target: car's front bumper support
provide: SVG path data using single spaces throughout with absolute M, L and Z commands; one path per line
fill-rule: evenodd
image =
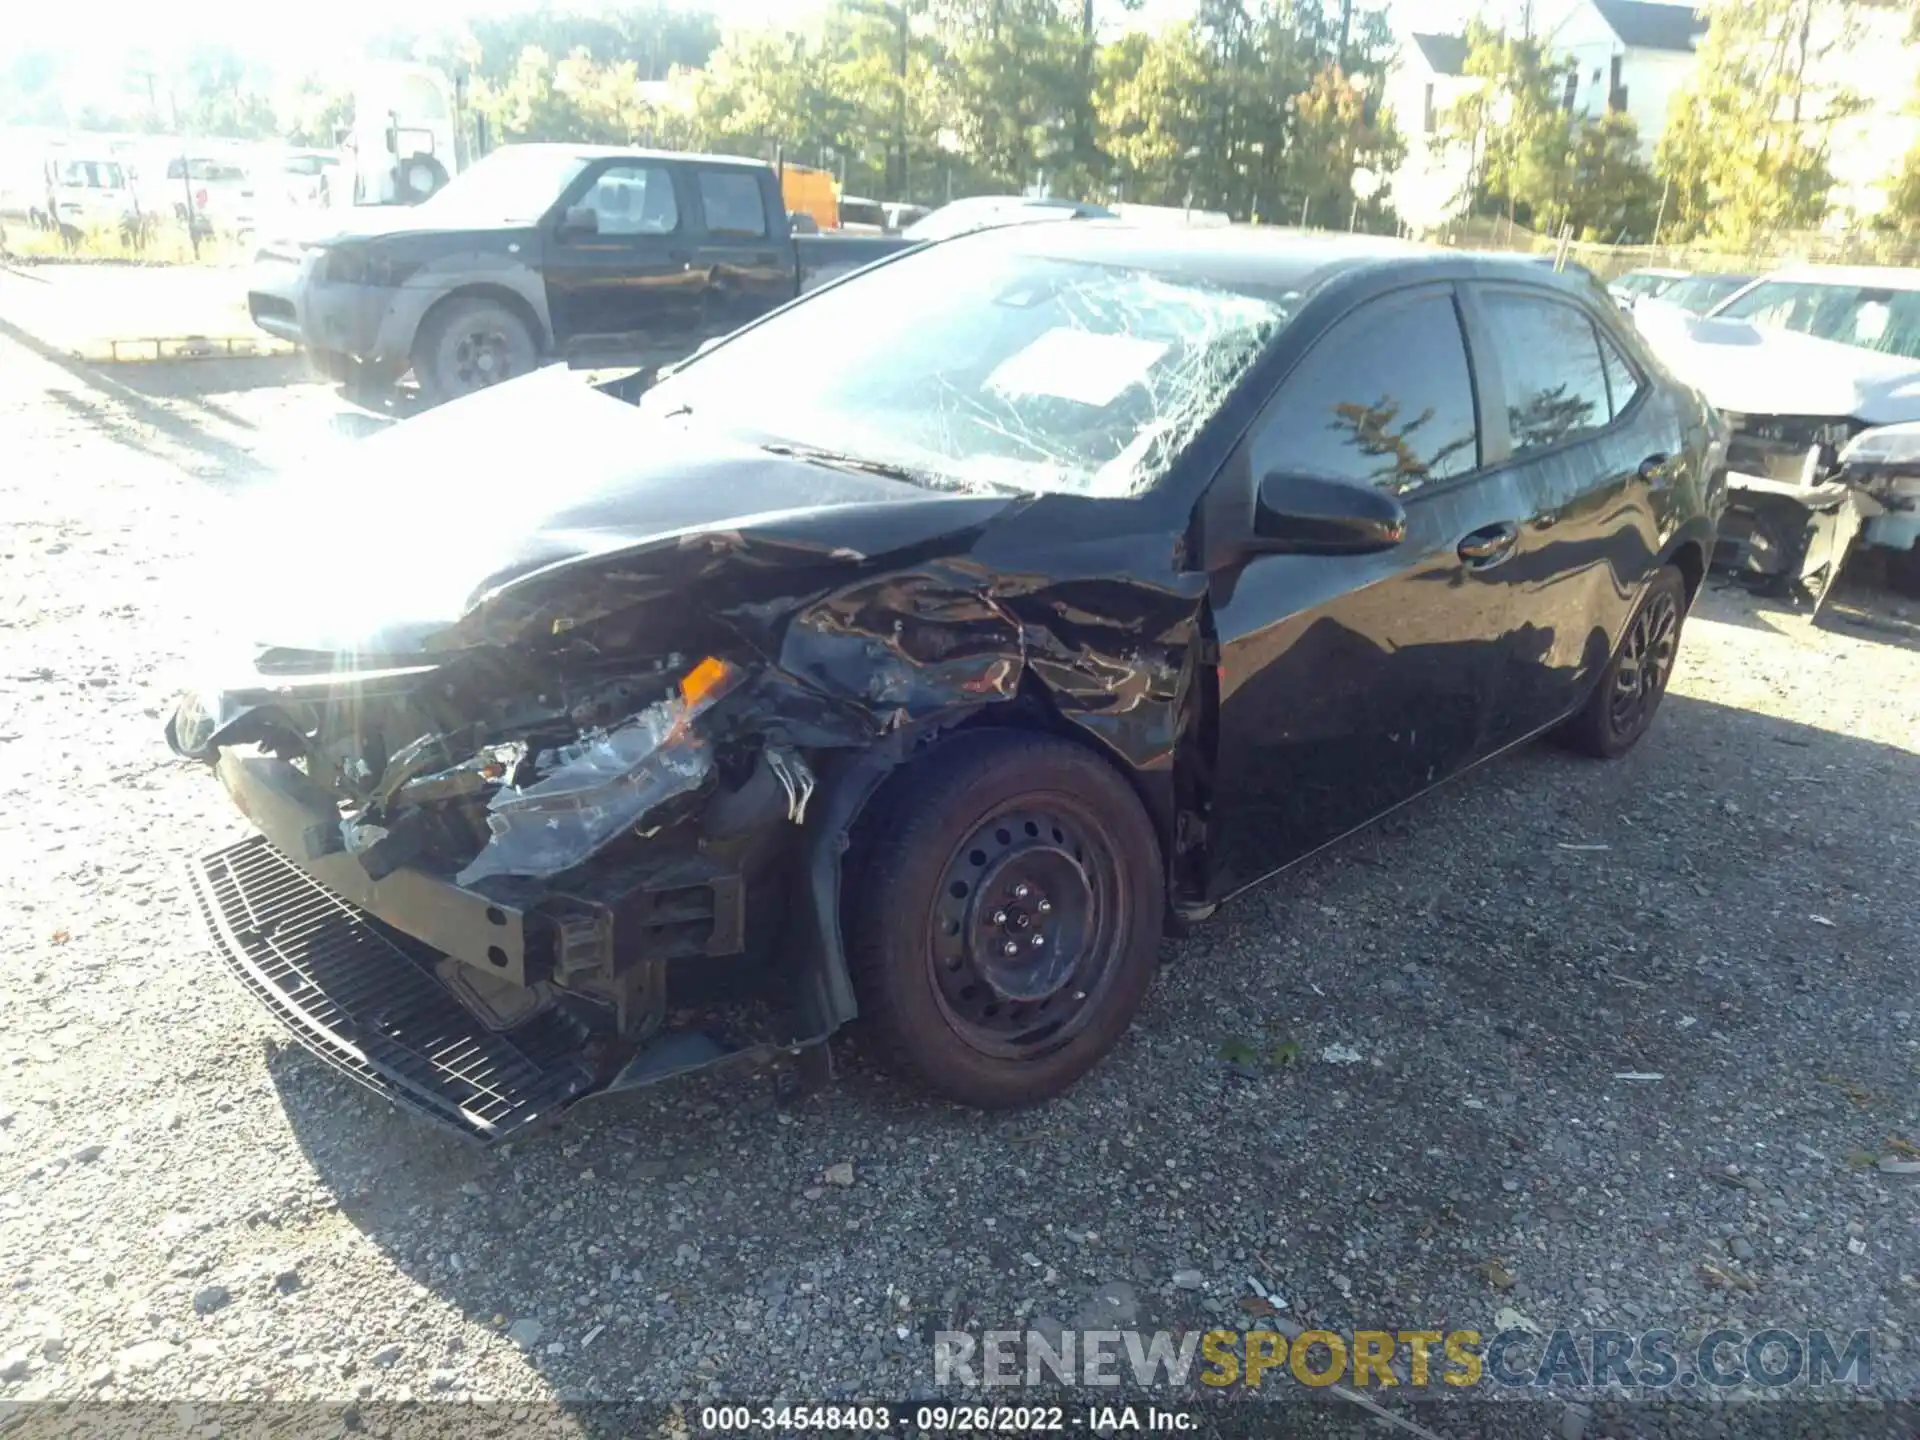
M 1720 523 L 1714 561 L 1716 567 L 1813 603 L 1817 611 L 1831 590 L 1850 548 L 1867 518 L 1880 513 L 1881 507 L 1861 490 L 1836 480 L 1807 486 L 1734 471 L 1730 476 L 1728 508 Z
M 522 908 L 413 868 L 399 867 L 376 881 L 340 840 L 340 815 L 334 799 L 286 761 L 236 746 L 220 749 L 215 771 L 235 803 L 280 853 L 332 893 L 431 947 L 500 980 L 526 987 L 540 977 L 528 974 L 527 917 Z

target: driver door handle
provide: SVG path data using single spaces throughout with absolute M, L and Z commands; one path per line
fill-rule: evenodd
M 1473 531 L 1458 542 L 1457 554 L 1471 569 L 1486 569 L 1498 564 L 1511 554 L 1518 539 L 1518 528 L 1513 522 L 1501 522 Z

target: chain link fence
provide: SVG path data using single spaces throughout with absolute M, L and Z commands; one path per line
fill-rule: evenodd
M 1790 264 L 1809 263 L 1920 267 L 1920 243 L 1903 236 L 1856 232 L 1805 232 L 1780 235 L 1762 247 L 1742 250 L 1707 244 L 1617 246 L 1554 238 L 1498 218 L 1473 217 L 1455 222 L 1437 237 L 1441 243 L 1457 248 L 1536 254 L 1563 254 L 1605 281 L 1636 268 L 1665 267 L 1696 273 L 1758 274 Z

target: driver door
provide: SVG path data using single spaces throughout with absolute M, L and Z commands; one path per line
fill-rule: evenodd
M 1247 485 L 1268 474 L 1306 475 L 1390 489 L 1407 509 L 1407 534 L 1392 550 L 1358 556 L 1252 553 L 1211 572 L 1212 604 L 1218 641 L 1219 733 L 1214 812 L 1209 822 L 1214 898 L 1237 892 L 1455 774 L 1492 748 L 1507 635 L 1517 617 L 1502 571 L 1528 513 L 1519 486 L 1484 468 L 1475 386 L 1452 286 L 1431 284 L 1371 300 L 1332 325 L 1279 387 L 1244 443 L 1246 465 L 1230 464 L 1216 483 Z
M 545 277 L 556 348 L 570 358 L 641 364 L 679 357 L 699 343 L 706 277 L 694 272 L 689 200 L 678 192 L 676 166 L 655 161 L 617 160 L 586 171 L 550 220 Z

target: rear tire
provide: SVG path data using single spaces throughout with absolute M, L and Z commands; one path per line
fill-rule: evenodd
M 957 737 L 893 776 L 862 824 L 858 856 L 843 887 L 849 960 L 865 1023 L 891 1066 L 948 1099 L 993 1110 L 1035 1103 L 1065 1091 L 1111 1049 L 1129 1025 L 1153 978 L 1164 907 L 1164 871 L 1154 830 L 1136 794 L 1112 767 L 1079 745 L 1037 734 L 987 730 Z
M 533 371 L 538 361 L 538 347 L 529 326 L 515 311 L 495 300 L 473 297 L 452 300 L 434 311 L 423 326 L 414 348 L 414 366 L 426 402 L 435 405 Z
M 1568 748 L 1595 758 L 1610 759 L 1623 755 L 1636 744 L 1650 726 L 1671 676 L 1688 604 L 1686 580 L 1677 568 L 1669 565 L 1656 573 L 1647 584 L 1620 643 L 1585 705 L 1553 734 L 1555 739 Z

